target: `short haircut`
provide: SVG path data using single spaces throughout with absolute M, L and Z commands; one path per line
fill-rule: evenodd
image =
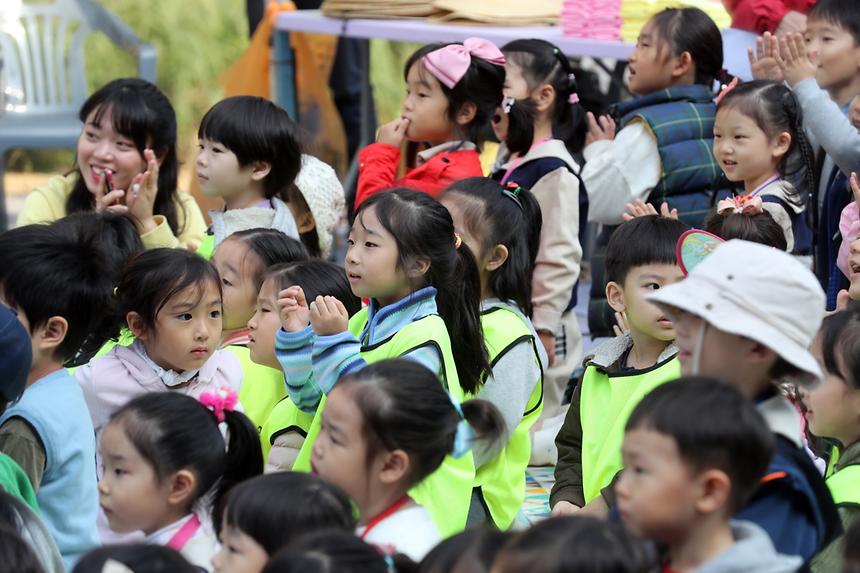
M 860 44 L 860 4 L 855 0 L 818 0 L 818 2 L 813 6 L 808 15 L 809 19 L 819 20 L 827 22 L 837 26 L 849 32 L 853 36 L 855 45 Z
M 767 245 L 783 251 L 787 251 L 787 241 L 782 227 L 774 220 L 772 215 L 767 211 L 752 215 L 740 213 L 722 214 L 712 211 L 705 221 L 705 230 L 725 240 L 738 239 Z
M 678 220 L 655 215 L 638 217 L 619 226 L 613 233 L 608 244 L 606 254 L 606 281 L 623 285 L 629 271 L 634 267 L 652 264 L 677 264 L 676 247 L 678 239 L 689 227 Z
M 732 386 L 713 379 L 700 377 L 686 377 L 662 385 L 644 397 L 631 414 L 625 430 L 648 429 L 667 436 L 674 440 L 683 461 L 697 471 L 717 469 L 727 474 L 732 482 L 729 502 L 729 515 L 743 508 L 765 474 L 774 450 L 774 436 L 755 405 Z
M 853 389 L 860 389 L 860 312 L 855 308 L 835 313 L 826 317 L 823 322 L 820 333 L 821 348 L 825 371 L 842 379 L 846 385 Z
M 111 268 L 110 260 L 99 243 L 99 234 L 86 232 L 79 233 L 51 225 L 27 225 L 0 234 L 0 292 L 6 305 L 25 313 L 31 332 L 45 325 L 52 316 L 60 316 L 68 322 L 66 337 L 56 348 L 53 356 L 57 361 L 64 362 L 74 358 L 88 337 L 92 342 L 97 334 L 107 327 L 107 318 L 112 308 L 112 283 L 115 273 Z M 102 344 L 111 336 L 105 331 Z

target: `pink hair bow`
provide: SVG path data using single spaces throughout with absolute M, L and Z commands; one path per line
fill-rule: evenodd
M 472 37 L 467 39 L 461 44 L 450 44 L 428 54 L 422 60 L 426 69 L 445 86 L 451 89 L 461 80 L 468 70 L 473 56 L 497 65 L 505 65 L 505 58 L 501 51 L 491 42 L 482 38 Z
M 736 196 L 736 197 L 724 199 L 718 202 L 716 207 L 717 213 L 721 215 L 742 214 L 750 216 L 756 215 L 763 212 L 763 203 L 760 197 Z
M 206 392 L 200 395 L 199 402 L 213 412 L 216 420 L 220 423 L 225 421 L 225 411 L 233 411 L 238 401 L 237 393 L 227 388 L 222 387 L 218 390 L 213 392 Z

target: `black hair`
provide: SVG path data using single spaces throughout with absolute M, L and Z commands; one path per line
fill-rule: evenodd
M 349 497 L 338 487 L 310 474 L 290 472 L 279 472 L 255 477 L 236 486 L 228 495 L 224 515 L 224 523 L 241 531 L 252 538 L 270 555 L 282 548 L 301 535 L 312 531 L 332 529 L 352 533 L 356 523 Z M 220 531 L 221 524 L 215 524 Z
M 166 248 L 148 249 L 133 257 L 122 273 L 116 291 L 119 319 L 124 320 L 128 313 L 133 311 L 139 314 L 146 330 L 155 328 L 157 316 L 172 297 L 189 287 L 196 288 L 202 297 L 207 282 L 214 284 L 221 295 L 221 282 L 217 271 L 211 263 L 196 254 L 182 249 Z
M 44 570 L 40 561 L 30 544 L 26 541 L 17 530 L 5 525 L 0 525 L 0 563 L 2 563 L 5 570 L 17 573 L 43 573 Z
M 753 120 L 769 139 L 787 131 L 792 139 L 789 148 L 778 163 L 778 172 L 782 178 L 804 184 L 805 188 L 799 187 L 788 198 L 797 205 L 805 205 L 807 195 L 814 189 L 814 154 L 803 127 L 803 112 L 797 97 L 792 90 L 781 82 L 758 80 L 740 84 L 725 95 L 717 106 L 718 111 L 732 108 Z
M 345 307 L 350 318 L 361 309 L 361 300 L 353 294 L 345 272 L 343 268 L 333 263 L 317 259 L 312 259 L 305 261 L 276 265 L 267 270 L 264 280 L 274 278 L 278 290 L 282 290 L 294 285 L 302 286 L 307 301 L 311 302 L 315 300 L 317 296 L 332 296 L 338 299 Z
M 677 241 L 688 228 L 686 224 L 678 220 L 657 215 L 640 216 L 619 226 L 613 233 L 609 241 L 606 252 L 605 273 L 606 281 L 623 285 L 629 271 L 634 267 L 652 264 L 677 264 L 676 251 Z
M 480 318 L 481 285 L 479 272 L 473 255 L 466 245 L 456 246 L 453 222 L 447 209 L 427 194 L 411 190 L 398 188 L 373 195 L 359 206 L 354 224 L 361 224 L 361 214 L 371 207 L 375 207 L 375 214 L 381 225 L 394 237 L 398 249 L 399 267 L 405 269 L 416 260 L 425 259 L 430 263 L 430 268 L 424 276 L 425 284 L 415 285 L 414 291 L 426 285 L 435 287 L 438 311 L 445 323 L 451 340 L 451 345 L 460 385 L 467 393 L 476 394 L 480 386 L 483 374 L 490 370 L 487 351 L 484 343 Z
M 270 173 L 262 180 L 266 198 L 279 197 L 285 202 L 289 201 L 288 189 L 294 182 L 301 168 L 302 149 L 295 124 L 286 111 L 267 99 L 255 96 L 234 96 L 222 100 L 209 109 L 203 117 L 198 130 L 198 138 L 220 143 L 236 155 L 239 165 L 243 167 L 256 162 L 267 162 L 270 166 Z
M 409 485 L 417 484 L 440 466 L 446 455 L 452 452 L 457 426 L 464 418 L 475 431 L 478 439 L 490 444 L 500 439 L 504 423 L 494 404 L 483 400 L 467 400 L 461 404 L 462 418 L 435 373 L 414 361 L 403 359 L 393 359 L 377 362 L 338 380 L 338 387 L 350 394 L 362 415 L 362 429 L 367 445 L 368 462 L 380 451 L 403 450 L 409 456 L 410 468 Z
M 450 89 L 439 81 L 439 86 L 449 102 L 448 117 L 461 139 L 475 143 L 479 148 L 484 140 L 491 120 L 502 100 L 502 93 L 505 76 L 504 66 L 495 64 L 478 57 L 472 57 L 467 71 L 454 87 Z M 425 74 L 430 74 L 421 61 L 428 54 L 451 44 L 460 44 L 460 42 L 430 44 L 421 47 L 409 57 L 405 65 L 403 74 L 405 80 L 413 65 L 419 64 L 419 73 L 423 79 Z M 471 101 L 476 107 L 476 112 L 472 121 L 466 126 L 457 126 L 456 117 L 462 106 Z
M 495 245 L 504 245 L 508 250 L 508 260 L 489 276 L 490 289 L 497 298 L 515 304 L 529 317 L 532 313 L 532 275 L 539 246 L 542 223 L 540 207 L 531 192 L 514 184 L 505 188 L 495 181 L 484 177 L 472 177 L 453 183 L 445 192 L 446 197 L 456 197 L 464 220 L 464 225 L 471 235 L 481 239 L 481 251 L 488 254 Z
M 585 111 L 579 103 L 570 103 L 569 99 L 571 95 L 577 93 L 577 83 L 573 69 L 567 56 L 554 44 L 542 39 L 518 39 L 505 44 L 501 49 L 508 61 L 520 67 L 530 91 L 537 89 L 544 84 L 552 85 L 556 95 L 551 115 L 553 122 L 553 130 L 557 138 L 564 140 L 576 139 L 586 132 Z M 518 100 L 514 107 L 521 104 Z
M 0 233 L 0 288 L 5 304 L 24 313 L 29 321 L 30 332 L 46 324 L 52 316 L 61 316 L 68 322 L 66 336 L 53 353 L 54 359 L 63 362 L 74 358 L 85 342 L 100 346 L 113 335 L 107 318 L 112 314 L 113 268 L 97 233 L 69 233 L 60 227 L 49 225 L 29 225 Z
M 681 459 L 696 471 L 717 469 L 727 474 L 731 481 L 731 490 L 727 510 L 729 516 L 743 508 L 765 474 L 774 451 L 774 438 L 772 432 L 752 401 L 748 400 L 737 388 L 714 379 L 701 377 L 684 377 L 660 386 L 644 397 L 630 415 L 625 430 L 648 429 L 672 438 L 676 443 Z
M 322 257 L 322 251 L 320 247 L 318 230 L 315 223 L 315 227 L 311 230 L 300 233 L 300 239 L 311 257 L 318 258 Z M 294 205 L 301 212 L 305 212 L 313 214 L 304 196 L 296 183 L 294 183 L 287 189 L 288 202 Z
M 263 282 L 267 269 L 275 265 L 303 261 L 307 261 L 310 257 L 305 245 L 280 231 L 266 228 L 255 228 L 235 232 L 224 240 L 241 240 L 259 259 L 262 265 L 256 271 L 254 279 L 258 291 Z
M 855 0 L 818 0 L 812 7 L 808 14 L 808 19 L 824 21 L 842 28 L 851 34 L 853 38 L 855 46 L 860 45 L 860 8 Z
M 537 106 L 531 98 L 524 98 L 512 101 L 508 100 L 503 103 L 503 113 L 506 113 L 508 122 L 507 131 L 504 137 L 504 142 L 509 152 L 522 156 L 528 153 L 534 142 L 534 130 L 537 113 Z
M 125 565 L 135 573 L 196 573 L 200 570 L 191 564 L 178 552 L 166 546 L 152 544 L 134 543 L 108 545 L 92 550 L 81 558 L 74 567 L 72 573 L 102 573 L 106 562 L 111 559 Z
M 824 365 L 824 369 L 829 373 L 838 376 L 848 386 L 853 389 L 860 389 L 860 313 L 856 310 L 845 310 L 830 315 L 824 318 L 820 332 L 821 348 Z
M 493 569 L 499 573 L 517 573 L 523 571 L 534 573 L 565 573 L 575 571 L 579 573 L 646 573 L 652 570 L 642 545 L 629 537 L 620 525 L 590 517 L 569 516 L 549 518 L 513 537 L 505 546 L 496 558 Z
M 701 9 L 692 7 L 668 8 L 654 15 L 650 20 L 656 32 L 658 42 L 667 44 L 672 56 L 679 57 L 685 52 L 689 53 L 695 69 L 694 83 L 704 85 L 711 88 L 715 80 L 723 81 L 725 74 L 721 74 L 723 66 L 723 42 L 720 30 L 713 20 Z
M 175 112 L 167 96 L 152 83 L 138 78 L 122 78 L 111 81 L 100 88 L 85 101 L 79 112 L 79 120 L 85 124 L 90 114 L 94 112 L 93 122 L 99 126 L 105 113 L 110 110 L 112 126 L 115 132 L 131 139 L 142 158 L 145 149 L 150 148 L 161 162 L 158 172 L 157 191 L 152 213 L 163 215 L 174 234 L 178 236 L 183 231 L 179 227 L 177 209 L 179 164 L 177 154 L 177 125 Z M 90 211 L 94 209 L 94 196 L 87 188 L 83 178 L 78 176 L 66 203 L 66 212 L 70 214 L 81 211 Z M 75 166 L 79 172 L 83 166 Z
M 764 211 L 754 215 L 749 215 L 741 213 L 721 214 L 713 211 L 705 221 L 705 230 L 725 240 L 738 239 L 767 245 L 783 251 L 787 251 L 787 243 L 785 232 L 768 211 Z
M 514 535 L 509 532 L 486 527 L 468 529 L 441 542 L 422 559 L 418 568 L 418 573 L 489 573 L 495 558 L 506 542 Z
M 299 538 L 269 560 L 262 573 L 396 573 L 397 569 L 392 570 L 378 550 L 352 533 L 336 531 L 322 531 L 308 534 Z
M 214 523 L 220 523 L 225 495 L 237 483 L 263 473 L 263 458 L 256 426 L 241 412 L 230 410 L 223 411 L 229 441 L 225 451 L 225 439 L 221 433 L 216 415 L 197 400 L 189 396 L 173 392 L 157 392 L 144 394 L 133 399 L 113 414 L 109 423 L 119 425 L 142 458 L 151 465 L 155 476 L 159 481 L 182 469 L 190 470 L 197 478 L 197 488 L 189 501 L 189 511 L 192 504 L 215 488 L 211 506 Z

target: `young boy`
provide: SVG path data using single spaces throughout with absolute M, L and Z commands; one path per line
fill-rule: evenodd
M 821 377 L 820 369 L 809 349 L 823 320 L 824 295 L 814 275 L 791 255 L 763 245 L 733 239 L 719 246 L 689 273 L 684 281 L 651 294 L 648 299 L 665 310 L 674 322 L 682 374 L 715 377 L 734 386 L 756 404 L 776 438 L 776 449 L 767 476 L 750 502 L 736 517 L 755 522 L 767 531 L 778 552 L 788 555 L 799 555 L 807 560 L 832 540 L 841 530 L 835 506 L 821 476 L 802 447 L 800 414 L 780 392 L 777 385 L 788 379 L 797 384 L 806 384 Z
M 607 299 L 613 310 L 626 316 L 630 331 L 599 346 L 585 361 L 585 375 L 575 389 L 567 415 L 556 439 L 559 454 L 550 501 L 554 516 L 571 513 L 596 500 L 588 509 L 601 513 L 600 491 L 609 485 L 621 467 L 620 448 L 624 426 L 631 410 L 645 394 L 658 385 L 678 377 L 680 370 L 673 341 L 675 334 L 672 324 L 661 310 L 644 299 L 648 293 L 682 280 L 683 274 L 676 260 L 676 243 L 687 226 L 674 219 L 657 216 L 643 216 L 623 224 L 614 233 L 608 245 L 606 256 Z
M 644 397 L 630 415 L 623 442 L 624 471 L 616 486 L 619 512 L 626 527 L 636 536 L 656 542 L 665 548 L 662 571 L 666 573 L 693 571 L 697 573 L 725 573 L 747 571 L 786 573 L 797 571 L 801 558 L 777 555 L 766 533 L 753 523 L 729 520 L 748 500 L 764 476 L 773 452 L 773 436 L 757 409 L 737 389 L 716 380 L 705 378 L 686 378 L 665 384 Z
M 62 366 L 73 357 L 88 337 L 99 332 L 104 324 L 104 312 L 111 307 L 112 287 L 106 255 L 99 246 L 95 236 L 71 233 L 55 226 L 31 225 L 0 234 L 0 301 L 11 308 L 30 335 L 32 361 L 22 398 L 0 415 L 0 448 L 22 467 L 32 483 L 43 517 L 59 548 L 69 570 L 78 557 L 99 544 L 96 523 L 99 508 L 95 461 L 95 437 L 84 397 L 77 382 Z

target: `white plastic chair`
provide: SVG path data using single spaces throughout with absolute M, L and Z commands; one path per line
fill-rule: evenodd
M 141 41 L 125 23 L 92 0 L 55 0 L 39 3 L 26 3 L 21 0 L 0 0 L 0 232 L 7 227 L 7 218 L 3 185 L 6 152 L 12 149 L 49 149 L 74 148 L 81 128 L 77 115 L 87 96 L 84 55 L 86 38 L 95 32 L 102 32 L 116 45 L 136 56 L 139 76 L 154 83 L 156 78 L 156 52 L 154 47 Z

